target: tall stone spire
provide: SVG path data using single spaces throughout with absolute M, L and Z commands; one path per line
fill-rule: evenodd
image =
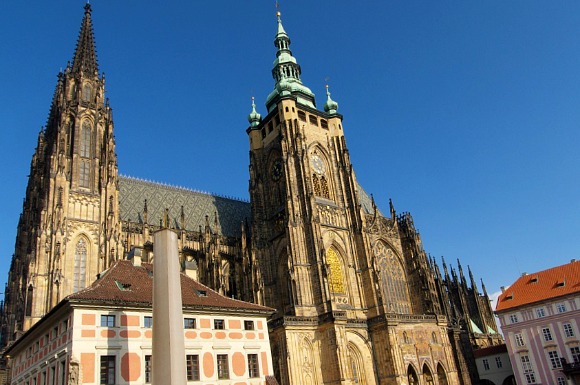
M 93 29 L 91 17 L 91 5 L 88 3 L 84 6 L 85 12 L 82 22 L 73 61 L 72 71 L 76 73 L 81 72 L 81 71 L 91 75 L 98 73 L 98 68 Z
M 300 79 L 301 69 L 295 58 L 289 48 L 291 41 L 282 24 L 281 18 L 281 14 L 278 10 L 277 15 L 278 26 L 274 42 L 277 49 L 276 58 L 274 61 L 274 66 L 272 72 L 273 77 L 276 82 L 274 89 L 267 98 L 266 105 L 269 113 L 275 107 L 279 99 L 291 95 L 295 97 L 298 103 L 315 108 L 315 96 L 309 88 L 303 85 Z

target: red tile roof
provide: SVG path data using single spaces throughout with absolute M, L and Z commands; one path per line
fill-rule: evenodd
M 124 260 L 118 260 L 107 270 L 89 287 L 67 297 L 70 302 L 114 303 L 116 305 L 151 306 L 153 289 L 153 265 L 145 262 L 140 266 L 133 266 L 132 261 Z M 192 279 L 184 274 L 180 274 L 181 278 L 182 304 L 184 308 L 218 308 L 226 310 L 256 312 L 269 314 L 275 311 L 271 308 L 226 297 Z
M 473 353 L 475 358 L 478 358 L 507 352 L 507 348 L 505 344 L 501 344 L 499 345 L 495 345 L 484 348 L 474 350 Z
M 572 261 L 570 263 L 535 273 L 522 276 L 499 296 L 496 307 L 497 312 L 537 302 L 580 292 L 580 261 Z

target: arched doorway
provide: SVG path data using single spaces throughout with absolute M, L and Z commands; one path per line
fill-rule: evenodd
M 418 378 L 418 377 L 414 368 L 412 367 L 414 366 L 409 365 L 407 373 L 408 379 L 408 384 L 411 385 L 419 385 Z
M 448 382 L 446 374 L 444 369 L 440 363 L 437 366 L 437 371 L 438 385 L 448 385 Z
M 423 380 L 424 378 L 425 385 L 434 385 L 434 381 L 433 376 L 430 369 L 429 368 L 426 364 L 424 364 L 423 369 Z

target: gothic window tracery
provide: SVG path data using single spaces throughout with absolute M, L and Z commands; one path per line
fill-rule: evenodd
M 325 176 L 322 176 L 320 182 L 320 184 L 321 196 L 325 198 L 330 199 L 330 194 L 327 180 L 326 180 Z
M 384 300 L 388 311 L 403 314 L 411 314 L 410 298 L 408 292 L 405 272 L 401 263 L 393 250 L 382 242 L 378 242 L 374 249 L 375 256 L 378 262 L 378 266 Z
M 85 101 L 90 101 L 92 92 L 91 86 L 89 84 L 85 84 L 83 87 L 82 94 L 82 100 Z
M 86 272 L 87 250 L 87 245 L 85 239 L 81 238 L 77 243 L 75 249 L 74 264 L 73 287 L 73 292 L 76 292 L 86 287 Z
M 90 124 L 88 121 L 84 121 L 82 125 L 81 133 L 80 156 L 84 158 L 89 158 L 90 156 L 91 133 L 91 129 Z
M 313 179 L 313 184 L 314 192 L 316 196 L 320 196 L 322 195 L 321 184 L 319 178 L 317 174 L 313 174 L 312 181 Z
M 341 259 L 340 257 L 334 248 L 329 248 L 326 253 L 326 261 L 328 265 L 328 280 L 330 291 L 337 294 L 346 294 L 343 275 L 343 271 Z
M 91 129 L 89 121 L 85 121 L 82 125 L 81 132 L 80 145 L 80 149 L 79 154 L 81 158 L 79 164 L 79 186 L 84 187 L 90 187 L 90 161 L 91 135 Z
M 352 383 L 364 385 L 366 382 L 364 368 L 364 362 L 358 348 L 351 343 L 348 344 L 348 350 L 350 358 L 351 368 L 351 373 Z

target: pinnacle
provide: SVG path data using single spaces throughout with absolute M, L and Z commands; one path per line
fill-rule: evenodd
M 84 7 L 85 11 L 81 26 L 73 61 L 72 70 L 74 72 L 82 72 L 93 75 L 98 73 L 98 67 L 94 40 L 94 36 L 91 15 L 91 7 L 88 2 Z

